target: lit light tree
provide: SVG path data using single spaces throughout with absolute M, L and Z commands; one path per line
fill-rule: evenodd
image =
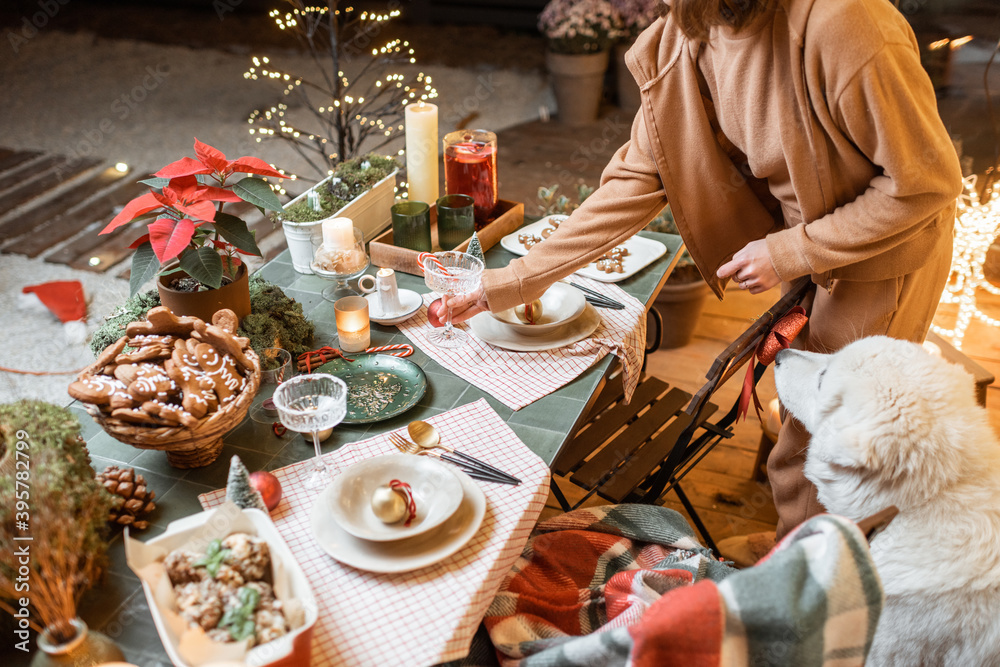
M 258 141 L 280 139 L 292 147 L 321 177 L 326 177 L 342 161 L 383 148 L 404 131 L 404 111 L 407 104 L 438 97 L 430 77 L 421 72 L 411 75 L 388 72 L 389 67 L 416 63 L 414 52 L 407 41 L 395 39 L 380 47 L 370 46 L 385 23 L 400 15 L 398 8 L 382 13 L 356 10 L 350 3 L 329 0 L 323 5 L 308 5 L 300 0 L 287 0 L 288 11 L 272 10 L 270 15 L 281 30 L 293 33 L 320 71 L 315 80 L 284 71 L 265 57 L 253 57 L 253 64 L 243 76 L 248 79 L 274 82 L 283 85 L 283 97 L 297 97 L 308 117 L 294 122 L 286 116 L 290 105 L 283 100 L 267 109 L 256 110 L 249 116 L 250 132 Z M 362 62 L 357 72 L 348 78 L 345 67 Z

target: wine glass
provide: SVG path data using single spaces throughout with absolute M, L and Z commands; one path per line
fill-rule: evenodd
M 425 256 L 422 265 L 426 284 L 428 288 L 442 295 L 453 296 L 465 294 L 473 291 L 480 285 L 484 266 L 482 261 L 467 253 L 448 251 Z M 446 312 L 445 326 L 431 331 L 428 335 L 428 341 L 439 348 L 459 348 L 467 344 L 468 336 L 464 331 L 453 328 L 450 307 Z
M 333 302 L 346 296 L 356 296 L 360 293 L 349 286 L 349 281 L 362 275 L 368 268 L 370 261 L 366 252 L 363 232 L 357 228 L 353 228 L 353 244 L 344 243 L 337 247 L 328 247 L 321 234 L 314 234 L 311 238 L 314 254 L 310 267 L 315 274 L 329 280 L 333 280 L 334 284 L 327 287 L 322 291 L 322 296 L 327 300 Z
M 319 436 L 319 432 L 337 426 L 344 418 L 346 414 L 347 385 L 340 379 L 328 374 L 309 374 L 292 378 L 279 385 L 272 398 L 277 409 L 281 423 L 291 431 L 311 432 L 315 451 L 315 467 L 303 484 L 308 489 L 322 489 L 330 480 L 330 475 L 322 459 Z

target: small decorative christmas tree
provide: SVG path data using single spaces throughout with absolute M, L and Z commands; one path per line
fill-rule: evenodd
M 485 259 L 481 243 L 475 230 L 472 235 L 466 252 L 471 255 L 477 258 L 485 263 Z
M 248 470 L 237 455 L 233 455 L 230 467 L 226 490 L 226 500 L 231 501 L 242 509 L 258 509 L 267 514 L 268 510 L 261 495 L 251 483 Z

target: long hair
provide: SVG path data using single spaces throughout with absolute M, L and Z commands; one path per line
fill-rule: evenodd
M 738 31 L 744 27 L 769 4 L 769 0 L 671 0 L 661 6 L 661 14 L 672 12 L 679 28 L 688 37 L 694 39 L 707 39 L 711 27 L 718 25 L 727 25 Z

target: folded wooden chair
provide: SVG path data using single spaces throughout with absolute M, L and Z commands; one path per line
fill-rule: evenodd
M 554 474 L 564 475 L 587 493 L 571 507 L 553 477 L 552 491 L 565 511 L 573 510 L 595 494 L 611 503 L 633 502 L 656 503 L 667 491 L 675 492 L 707 545 L 715 551 L 715 544 L 693 506 L 678 482 L 723 439 L 732 437 L 739 401 L 717 421 L 710 421 L 719 408 L 710 401 L 715 391 L 753 358 L 758 345 L 771 329 L 774 323 L 809 294 L 813 286 L 809 279 L 801 279 L 718 356 L 706 375 L 707 381 L 693 396 L 653 376 L 644 375 L 627 406 L 623 401 L 623 390 L 620 382 L 610 382 L 596 399 L 584 424 L 559 455 L 553 465 Z M 758 363 L 753 376 L 754 385 L 763 376 L 764 366 Z

